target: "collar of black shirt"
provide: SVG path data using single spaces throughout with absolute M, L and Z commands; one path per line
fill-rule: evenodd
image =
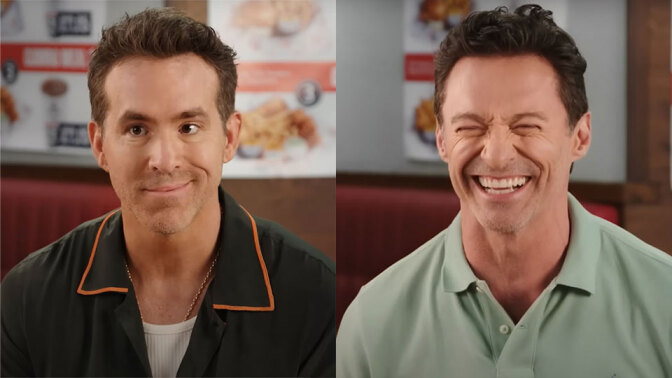
M 215 267 L 216 274 L 210 286 L 213 298 L 213 308 L 240 311 L 273 311 L 275 307 L 273 294 L 255 219 L 220 187 L 219 192 L 220 207 L 222 211 L 222 219 L 217 244 L 220 254 Z M 76 292 L 82 295 L 95 295 L 108 292 L 127 293 L 131 285 L 124 266 L 124 257 L 126 253 L 120 209 L 106 216 L 100 224 L 96 238 L 91 250 L 89 261 Z

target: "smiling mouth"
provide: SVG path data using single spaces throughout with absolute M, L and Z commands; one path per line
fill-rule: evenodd
M 507 194 L 519 190 L 523 187 L 530 181 L 531 177 L 527 176 L 518 176 L 503 178 L 498 178 L 483 176 L 473 176 L 475 182 L 486 192 L 492 194 Z
M 170 185 L 164 185 L 155 187 L 147 188 L 146 187 L 145 191 L 156 193 L 169 193 L 183 188 L 190 182 L 186 182 L 186 183 Z

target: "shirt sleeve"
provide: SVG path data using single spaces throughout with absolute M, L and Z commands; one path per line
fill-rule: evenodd
M 371 368 L 367 356 L 365 342 L 365 338 L 363 334 L 364 329 L 361 322 L 360 308 L 358 298 L 355 298 L 346 311 L 342 319 L 338 333 L 336 344 L 336 368 L 338 373 L 338 377 L 349 378 L 366 378 L 372 376 Z
M 35 376 L 34 372 L 32 368 L 27 348 L 22 302 L 23 292 L 21 281 L 21 277 L 11 272 L 5 278 L 2 283 L 0 299 L 1 303 L 1 319 L 0 317 L 1 329 L 0 372 L 3 377 L 28 376 Z

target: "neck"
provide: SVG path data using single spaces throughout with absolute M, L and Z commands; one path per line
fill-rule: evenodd
M 548 207 L 544 213 L 537 216 L 520 230 L 509 233 L 503 233 L 483 227 L 469 210 L 464 212 L 462 218 L 462 239 L 466 258 L 477 277 L 486 281 L 494 296 L 516 322 L 560 271 L 569 239 L 570 225 L 568 214 L 567 202 L 565 201 L 552 208 Z
M 167 235 L 155 232 L 140 224 L 131 211 L 125 211 L 122 207 L 122 215 L 124 235 L 128 256 L 128 264 L 132 267 L 134 278 L 137 282 L 169 279 L 174 280 L 189 280 L 195 277 L 203 277 L 203 272 L 207 270 L 212 259 L 212 254 L 215 249 L 220 227 L 221 215 L 218 199 L 215 195 L 214 200 L 208 200 L 189 226 L 174 234 Z

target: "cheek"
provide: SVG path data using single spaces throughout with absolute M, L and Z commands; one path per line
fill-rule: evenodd
M 203 174 L 217 178 L 221 177 L 221 159 L 223 151 L 221 147 L 216 143 L 200 143 L 198 144 L 190 145 L 187 150 L 185 156 L 188 156 L 190 165 L 200 168 Z
M 464 140 L 449 132 L 446 132 L 444 143 L 444 149 L 446 153 L 447 159 L 452 162 L 456 159 L 456 153 L 459 157 L 460 150 L 465 148 L 465 143 L 460 143 Z
M 558 165 L 562 166 L 569 158 L 569 148 L 565 140 L 559 139 L 535 138 L 521 138 L 519 143 L 520 147 L 519 150 L 526 155 L 532 160 L 548 169 L 555 169 Z
M 449 156 L 450 158 L 448 166 L 450 178 L 456 191 L 461 192 L 467 188 L 468 184 L 466 174 L 467 168 L 470 162 L 474 161 L 474 157 L 478 156 L 479 152 L 478 147 L 478 141 L 462 138 L 454 138 L 448 143 L 450 150 Z
M 479 146 L 481 145 L 480 141 L 475 138 L 467 139 L 469 138 L 453 138 L 450 140 L 449 153 L 451 164 L 457 170 L 462 170 L 473 158 L 479 154 L 480 150 Z
M 147 164 L 147 155 L 144 148 L 139 148 L 136 146 L 132 146 L 122 143 L 111 144 L 104 150 L 111 171 L 113 169 L 122 175 L 125 171 L 128 174 L 143 169 L 143 164 Z

